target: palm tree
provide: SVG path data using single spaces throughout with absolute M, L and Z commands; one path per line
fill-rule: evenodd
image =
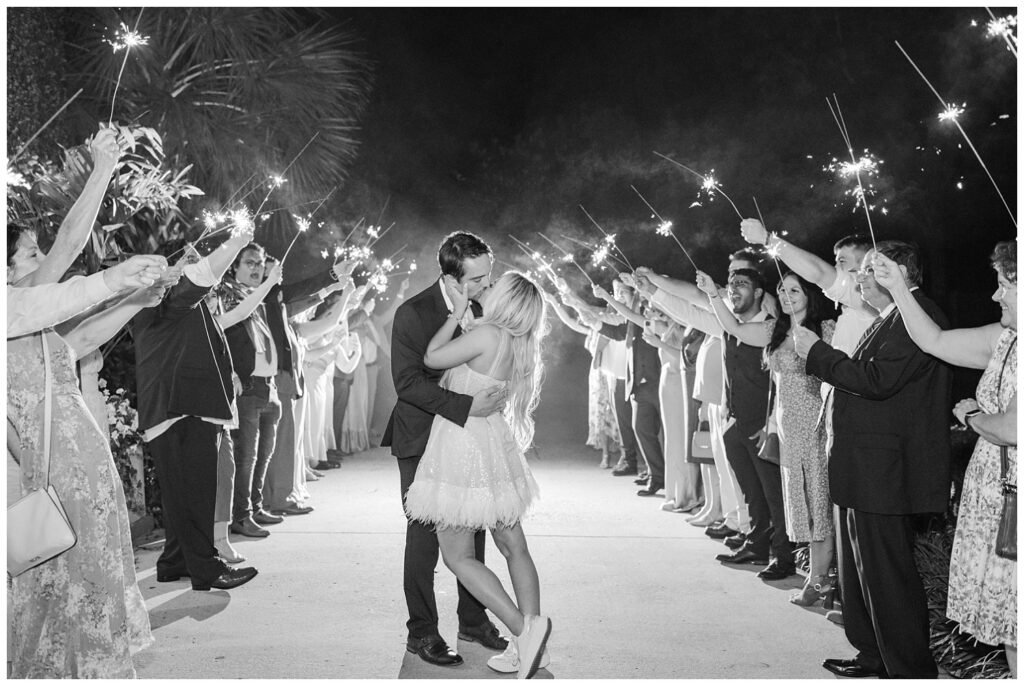
M 117 93 L 115 117 L 155 128 L 163 137 L 168 164 L 177 169 L 192 163 L 191 179 L 214 202 L 221 203 L 248 184 L 264 184 L 270 175 L 278 174 L 315 134 L 316 139 L 289 170 L 279 201 L 295 203 L 321 196 L 342 182 L 358 148 L 357 119 L 367 101 L 372 75 L 368 61 L 354 48 L 357 38 L 353 33 L 328 23 L 328 15 L 321 10 L 248 7 L 161 8 L 141 10 L 105 8 L 81 10 L 72 44 L 79 52 L 72 65 L 87 92 L 80 100 L 93 111 L 92 122 L 109 115 L 112 96 L 124 53 L 113 51 L 107 42 L 121 23 L 149 38 L 146 44 L 132 48 Z M 263 198 L 258 190 L 249 197 Z

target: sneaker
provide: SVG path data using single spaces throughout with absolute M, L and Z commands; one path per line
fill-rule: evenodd
M 525 617 L 523 633 L 519 636 L 517 642 L 520 653 L 520 662 L 518 668 L 517 679 L 530 679 L 535 675 L 539 667 L 540 661 L 553 625 L 549 617 L 537 615 Z
M 519 664 L 519 657 L 516 645 L 516 640 L 514 637 L 509 640 L 508 646 L 504 652 L 488 659 L 487 666 L 493 670 L 500 673 L 513 673 L 518 672 Z M 542 653 L 538 669 L 546 668 L 550 663 L 549 652 L 545 649 Z

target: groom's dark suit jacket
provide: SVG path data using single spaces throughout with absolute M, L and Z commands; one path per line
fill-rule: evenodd
M 832 500 L 841 507 L 883 515 L 944 512 L 948 504 L 950 485 L 950 420 L 951 372 L 949 366 L 922 351 L 910 337 L 898 310 L 894 310 L 850 357 L 819 340 L 810 348 L 805 371 L 835 386 L 833 412 L 834 441 L 829 457 L 829 481 Z M 913 293 L 923 309 L 941 328 L 948 328 L 947 318 L 931 300 L 917 290 Z
M 429 342 L 444 323 L 449 313 L 442 294 L 440 282 L 436 280 L 431 286 L 410 298 L 398 308 L 394 321 L 391 346 L 392 374 L 398 401 L 392 413 L 380 445 L 392 447 L 392 454 L 399 458 L 422 456 L 429 437 L 434 415 L 439 415 L 460 426 L 464 426 L 472 405 L 472 396 L 455 393 L 441 388 L 438 384 L 444 371 L 427 368 L 422 361 Z M 473 302 L 474 314 L 479 315 L 478 305 Z M 461 334 L 461 329 L 456 329 L 455 337 Z

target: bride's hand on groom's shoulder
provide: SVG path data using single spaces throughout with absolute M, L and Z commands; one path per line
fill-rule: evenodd
M 477 417 L 485 417 L 503 410 L 507 397 L 507 388 L 503 385 L 496 385 L 480 391 L 473 395 L 473 400 L 469 415 Z

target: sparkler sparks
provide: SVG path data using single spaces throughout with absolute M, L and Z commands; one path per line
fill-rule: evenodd
M 959 107 L 951 104 L 946 106 L 946 109 L 938 115 L 938 119 L 945 122 L 950 121 L 956 122 L 961 114 L 965 112 L 966 103 L 963 103 L 963 105 Z
M 6 184 L 7 188 L 18 187 L 28 187 L 29 185 L 24 176 L 13 167 L 9 161 L 5 160 L 6 176 Z
M 341 257 L 343 256 L 345 251 L 344 250 L 341 246 L 337 246 L 334 250 L 333 254 L 336 259 Z
M 609 247 L 606 245 L 602 245 L 601 247 L 594 250 L 591 256 L 591 266 L 599 266 L 603 261 L 607 259 L 609 255 Z
M 1015 31 L 1017 24 L 1017 15 L 1007 15 L 1006 17 L 994 18 L 987 23 L 986 28 L 986 35 L 989 37 L 1002 38 L 1013 38 L 1015 41 Z
M 663 221 L 656 229 L 657 235 L 664 237 L 668 237 L 673 235 L 672 230 L 673 225 L 671 221 Z
M 842 161 L 835 157 L 831 159 L 830 163 L 822 167 L 822 170 L 834 174 L 841 180 L 855 179 L 856 183 L 854 187 L 844 191 L 844 195 L 854 198 L 854 211 L 863 204 L 870 209 L 874 207 L 867 204 L 867 198 L 876 196 L 877 192 L 873 183 L 869 182 L 865 185 L 864 179 L 877 178 L 884 162 L 868 150 L 866 148 L 858 159 L 851 155 L 851 161 Z
M 117 33 L 114 40 L 105 39 L 105 41 L 112 46 L 115 53 L 123 49 L 128 50 L 133 47 L 148 44 L 149 37 L 141 35 L 138 31 L 128 29 L 127 25 L 121 22 L 120 29 Z
M 233 226 L 231 232 L 234 237 L 238 237 L 247 233 L 251 233 L 254 229 L 253 218 L 246 207 L 235 210 L 231 212 L 231 222 Z
M 320 254 L 323 259 L 325 259 L 328 257 L 329 253 L 327 249 L 323 249 Z
M 415 261 L 414 261 L 410 264 L 409 269 L 410 272 L 415 272 L 417 269 L 417 265 Z
M 304 233 L 309 230 L 311 224 L 309 218 L 300 217 L 300 216 L 293 215 L 299 233 Z
M 287 179 L 279 175 L 272 175 L 269 180 L 270 183 L 273 188 L 280 188 L 283 184 L 287 182 Z

